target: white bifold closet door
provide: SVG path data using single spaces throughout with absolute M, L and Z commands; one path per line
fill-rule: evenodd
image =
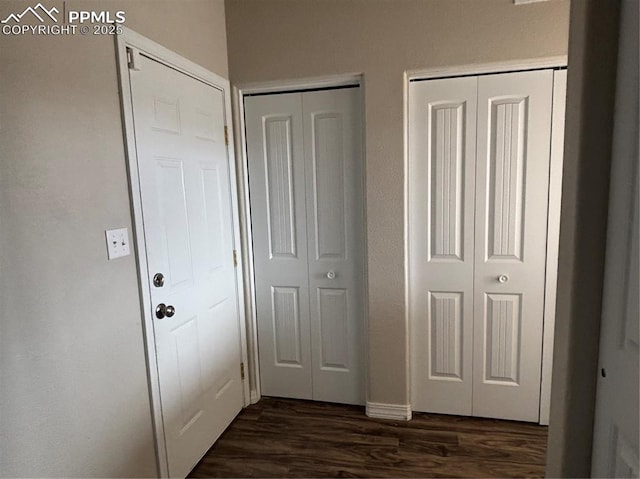
M 538 422 L 541 378 L 550 153 L 553 71 L 547 70 L 480 77 L 478 84 L 478 102 L 475 227 L 473 415 L 495 417 Z
M 472 372 L 474 257 L 475 135 L 477 77 L 466 77 L 415 83 L 411 83 L 410 128 L 411 153 L 409 225 L 410 237 L 410 309 L 412 317 L 413 393 L 413 410 L 472 415 Z
M 245 111 L 255 275 L 261 393 L 266 395 L 358 404 L 364 403 L 363 318 L 363 225 L 360 92 L 358 88 L 339 89 L 250 96 L 245 98 Z
M 412 404 L 413 410 L 532 421 L 537 421 L 539 416 L 551 122 L 553 71 L 545 70 L 415 82 L 411 82 L 409 115 L 410 141 L 410 205 L 409 209 L 410 307 L 412 334 Z

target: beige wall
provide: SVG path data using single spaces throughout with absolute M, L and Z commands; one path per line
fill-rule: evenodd
M 0 45 L 0 476 L 146 476 L 156 475 L 135 259 L 131 256 L 110 262 L 106 258 L 104 229 L 131 225 L 113 37 L 14 37 L 2 35 Z M 187 1 L 86 2 L 66 1 L 66 9 L 124 9 L 127 15 L 126 25 L 226 77 L 227 69 L 224 6 L 222 0 Z M 3 0 L 0 4 L 0 18 L 34 3 Z M 44 4 L 62 9 L 62 1 L 48 1 Z
M 367 214 L 369 289 L 369 401 L 402 405 L 408 403 L 407 344 L 404 274 L 404 183 L 403 72 L 407 70 L 484 62 L 494 62 L 567 54 L 569 1 L 558 0 L 515 7 L 509 0 L 226 0 L 230 76 L 232 83 L 239 85 L 256 82 L 340 74 L 353 72 L 364 73 L 365 87 Z

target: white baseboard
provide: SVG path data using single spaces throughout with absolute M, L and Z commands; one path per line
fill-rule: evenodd
M 409 421 L 412 417 L 411 405 L 403 405 L 366 402 L 366 415 L 369 417 L 374 418 L 398 420 Z
M 259 401 L 261 397 L 256 390 L 251 390 L 250 393 L 250 402 L 251 404 L 255 404 Z

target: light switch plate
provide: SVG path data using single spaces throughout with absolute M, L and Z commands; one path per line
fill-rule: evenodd
M 121 229 L 107 230 L 105 231 L 107 244 L 108 259 L 111 260 L 121 257 L 130 255 L 130 247 L 128 233 L 128 228 L 119 228 Z

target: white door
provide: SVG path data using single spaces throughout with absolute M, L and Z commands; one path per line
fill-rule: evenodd
M 592 477 L 640 477 L 639 452 L 640 447 L 639 432 L 639 324 L 640 320 L 639 299 L 640 292 L 638 247 L 639 243 L 639 175 L 638 62 L 638 48 L 639 8 L 637 0 L 625 0 L 622 4 L 615 117 L 607 242 L 599 366 L 592 461 Z
M 307 399 L 312 398 L 312 376 L 307 244 L 307 231 L 305 197 L 305 170 L 303 140 L 302 97 L 299 93 L 245 97 L 245 120 L 248 155 L 256 295 L 261 391 L 263 395 Z
M 360 102 L 359 89 L 350 88 L 322 91 L 252 96 L 245 98 L 245 108 L 255 271 L 261 384 L 262 394 L 268 395 L 358 404 L 364 403 L 363 332 L 363 225 Z
M 533 421 L 537 421 L 539 413 L 546 246 L 546 238 L 553 72 L 538 71 L 414 82 L 410 85 L 409 127 L 410 156 L 409 255 L 409 296 L 412 333 L 412 405 L 415 410 Z
M 413 364 L 412 369 L 412 406 L 413 410 L 465 415 L 472 414 L 472 384 L 474 229 L 477 77 L 411 82 L 411 101 L 409 106 L 410 144 L 411 157 L 409 175 L 411 198 L 409 210 L 410 305 Z
M 229 161 L 224 136 L 224 91 L 208 85 L 142 55 L 139 71 L 130 70 L 133 110 L 149 278 L 154 319 L 154 329 L 163 421 L 170 476 L 184 478 L 242 408 L 242 385 L 240 377 L 240 343 L 235 269 L 233 262 L 232 212 L 229 177 Z M 156 316 L 156 308 L 163 304 L 167 307 Z M 164 283 L 153 279 L 163 274 Z
M 302 94 L 303 110 L 305 163 L 309 284 L 313 375 L 313 399 L 322 401 L 364 404 L 365 379 L 363 353 L 364 331 L 363 325 L 364 315 L 363 293 L 364 283 L 363 265 L 364 257 L 362 185 L 360 91 L 355 88 L 309 92 Z
M 477 137 L 474 299 L 474 354 L 473 415 L 527 421 L 538 421 L 540 396 L 548 199 L 553 71 L 540 71 L 480 76 L 478 82 L 478 114 Z

